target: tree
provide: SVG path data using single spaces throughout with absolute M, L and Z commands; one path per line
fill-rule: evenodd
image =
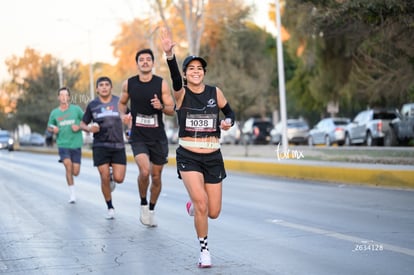
M 287 1 L 285 22 L 293 38 L 289 41 L 291 53 L 295 53 L 299 48 L 304 49 L 300 57 L 301 61 L 295 77 L 289 85 L 300 90 L 294 92 L 307 98 L 306 102 L 313 102 L 312 108 L 323 114 L 328 101 L 337 101 L 344 112 L 350 115 L 367 106 L 376 107 L 396 107 L 410 99 L 414 85 L 414 74 L 413 63 L 414 51 L 412 45 L 414 38 L 414 5 L 412 1 L 396 0 L 388 0 L 366 1 L 362 0 L 326 1 L 311 0 L 305 1 L 294 0 Z
M 12 78 L 11 82 L 21 85 L 25 84 L 24 83 L 24 78 L 35 78 L 40 75 L 41 68 L 42 58 L 39 52 L 32 48 L 26 48 L 24 52 L 23 57 L 19 58 L 14 55 L 6 60 L 5 62 L 8 68 L 8 71 Z M 43 58 L 50 58 L 50 56 L 46 56 Z
M 42 133 L 45 129 L 49 113 L 53 107 L 57 105 L 57 91 L 59 87 L 58 67 L 59 61 L 58 59 L 49 54 L 42 55 L 34 49 L 27 48 L 24 53 L 23 57 L 13 56 L 5 61 L 13 79 L 5 86 L 5 91 L 8 99 L 15 103 L 15 108 L 7 111 L 12 114 L 15 121 L 14 128 L 19 124 L 28 124 L 32 130 Z M 81 92 L 77 91 L 72 87 L 76 87 L 80 74 L 79 68 L 83 65 L 77 62 L 73 62 L 68 66 L 63 68 L 64 82 L 63 84 L 71 88 L 72 92 L 72 100 L 78 100 L 81 105 L 85 106 L 89 99 L 81 100 Z
M 188 0 L 164 1 L 164 5 L 161 0 L 156 0 L 157 8 L 161 18 L 165 26 L 171 31 L 171 27 L 167 20 L 166 11 L 168 9 L 173 5 L 176 10 L 171 12 L 177 12 L 182 20 L 184 24 L 187 38 L 188 48 L 189 54 L 194 55 L 199 55 L 199 51 L 201 43 L 201 39 L 205 29 L 205 10 L 206 0 Z M 209 3 L 213 3 L 218 0 L 210 0 Z
M 17 102 L 19 95 L 19 91 L 18 87 L 15 83 L 11 82 L 2 83 L 0 90 L 1 90 L 0 97 L 0 128 L 7 129 L 11 130 L 17 128 L 17 123 L 15 115 L 16 111 Z
M 31 78 L 26 80 L 27 86 L 27 92 L 20 97 L 19 96 L 17 107 L 17 119 L 20 124 L 28 124 L 32 131 L 43 133 L 46 128 L 48 116 L 51 110 L 52 106 L 56 106 L 57 102 L 57 87 L 59 86 L 57 72 L 57 62 L 51 62 L 53 63 L 46 64 L 41 67 L 40 75 L 34 79 Z
M 33 78 L 38 77 L 41 71 L 42 56 L 35 50 L 31 48 L 26 48 L 21 58 L 14 55 L 4 61 L 8 67 L 8 71 L 12 77 L 11 81 L 6 83 L 2 84 L 2 93 L 0 107 L 0 124 L 10 129 L 14 129 L 17 128 L 18 122 L 17 113 L 18 100 L 24 93 L 29 84 L 24 80 L 27 78 Z M 48 59 L 51 56 L 46 56 L 42 58 Z
M 136 63 L 134 59 L 137 51 L 143 48 L 151 48 L 154 50 L 152 46 L 152 42 L 155 28 L 152 23 L 150 19 L 136 19 L 131 22 L 126 22 L 121 25 L 121 31 L 112 43 L 114 56 L 118 59 L 117 65 L 116 66 L 119 72 L 118 75 L 128 75 L 136 73 Z
M 11 82 L 6 82 L 1 85 L 0 104 L 0 113 L 8 114 L 9 113 L 14 113 L 16 109 L 17 100 L 19 96 L 19 93 L 18 88 L 16 84 Z
M 213 59 L 211 67 L 213 68 L 207 76 L 210 81 L 213 81 L 225 91 L 228 98 L 241 120 L 245 120 L 248 116 L 259 115 L 265 118 L 274 109 L 276 102 L 270 100 L 270 95 L 269 90 L 272 79 L 272 74 L 275 70 L 274 56 L 266 53 L 264 33 L 257 32 L 257 29 L 246 28 L 244 31 L 239 31 L 235 33 L 229 32 L 221 42 L 222 50 L 217 58 Z M 239 54 L 234 55 L 235 52 Z
M 204 56 L 208 56 L 208 68 L 206 79 L 210 82 L 222 88 L 237 114 L 239 119 L 244 120 L 249 116 L 258 115 L 264 117 L 268 116 L 275 107 L 277 100 L 275 96 L 275 90 L 271 88 L 271 84 L 275 70 L 275 44 L 272 36 L 246 20 L 250 11 L 249 7 L 245 7 L 228 12 L 226 17 L 216 17 L 215 22 L 208 22 L 208 26 L 214 26 L 210 29 L 215 31 L 206 36 L 206 42 L 201 50 Z M 220 29 L 216 26 L 224 26 Z

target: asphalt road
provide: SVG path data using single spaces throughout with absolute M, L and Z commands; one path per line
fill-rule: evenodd
M 57 162 L 57 156 L 19 152 L 0 151 L 0 273 L 9 274 L 233 274 L 275 274 L 290 275 L 315 274 L 319 275 L 346 274 L 411 274 L 414 267 L 414 191 L 284 179 L 231 172 L 224 182 L 223 211 L 219 219 L 210 222 L 209 246 L 212 254 L 213 268 L 203 271 L 196 267 L 199 250 L 191 218 L 184 212 L 187 196 L 182 183 L 177 179 L 174 167 L 166 166 L 163 177 L 164 186 L 157 208 L 158 228 L 146 228 L 140 224 L 136 181 L 137 169 L 134 164 L 129 163 L 125 182 L 117 187 L 113 194 L 116 220 L 105 220 L 106 208 L 100 191 L 98 175 L 89 158 L 83 158 L 81 174 L 76 180 L 78 200 L 76 204 L 68 204 L 68 191 L 65 183 L 63 166 Z

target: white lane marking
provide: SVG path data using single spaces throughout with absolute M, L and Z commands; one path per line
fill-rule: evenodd
M 354 243 L 366 243 L 368 240 L 358 237 L 350 235 L 340 233 L 333 231 L 326 230 L 314 227 L 307 226 L 299 224 L 292 223 L 282 220 L 275 219 L 271 220 L 267 220 L 270 222 L 279 225 L 304 231 L 317 234 L 324 235 L 341 240 L 348 241 Z M 385 251 L 387 250 L 403 254 L 414 257 L 414 250 L 408 248 L 397 246 L 390 244 L 369 240 L 370 242 L 374 242 L 382 245 Z

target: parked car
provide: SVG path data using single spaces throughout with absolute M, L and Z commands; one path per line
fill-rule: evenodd
M 336 117 L 328 117 L 330 118 L 325 118 L 319 121 L 309 132 L 308 141 L 308 145 L 311 146 L 319 144 L 325 144 L 326 146 L 330 146 L 334 144 L 341 146 L 345 143 L 345 128 L 350 122 L 350 118 Z
M 32 133 L 22 136 L 19 140 L 20 147 L 21 146 L 44 146 L 45 144 L 45 139 L 41 134 L 37 133 Z
M 14 139 L 10 132 L 6 130 L 0 130 L 0 149 L 6 149 L 9 151 L 13 151 L 14 149 Z
M 239 123 L 238 121 L 235 121 L 234 125 L 228 130 L 226 131 L 222 130 L 221 132 L 220 143 L 223 144 L 239 144 L 241 140 L 241 132 L 240 128 Z
M 414 103 L 407 103 L 402 106 L 401 111 L 397 111 L 397 118 L 393 119 L 390 123 L 390 130 L 389 134 L 385 136 L 384 141 L 384 145 L 388 146 L 399 145 L 406 145 L 410 144 L 410 142 L 414 140 Z
M 83 142 L 83 146 L 84 146 L 91 149 L 93 145 L 93 139 L 94 141 L 93 133 L 85 132 L 87 131 L 82 131 Z M 126 140 L 125 137 L 124 140 Z
M 384 138 L 386 134 L 390 132 L 390 122 L 398 116 L 394 110 L 370 109 L 368 110 L 364 110 L 357 114 L 353 121 L 346 126 L 345 133 L 345 145 L 349 146 L 353 144 L 364 144 L 368 146 L 380 145 L 384 145 Z
M 302 144 L 306 144 L 307 142 L 309 131 L 309 126 L 305 120 L 299 119 L 289 119 L 286 121 L 287 127 L 287 136 L 288 142 L 297 145 Z M 283 126 L 281 121 L 279 121 L 271 132 L 271 144 L 282 144 Z
M 247 144 L 268 144 L 270 141 L 270 132 L 273 127 L 273 123 L 268 119 L 254 118 L 250 118 L 243 123 L 242 131 L 243 141 Z
M 167 138 L 169 144 L 177 144 L 178 142 L 178 133 L 179 129 L 177 128 L 169 128 L 165 130 L 167 131 L 166 132 Z

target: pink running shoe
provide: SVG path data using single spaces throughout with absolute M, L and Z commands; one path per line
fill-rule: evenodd
M 186 205 L 186 207 L 187 211 L 190 216 L 194 216 L 194 208 L 191 201 L 188 201 Z

